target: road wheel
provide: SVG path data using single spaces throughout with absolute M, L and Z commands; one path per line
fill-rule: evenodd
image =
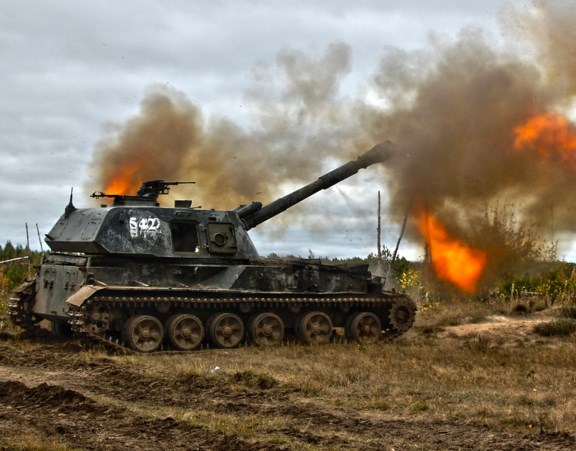
M 161 322 L 155 316 L 145 315 L 136 315 L 128 319 L 124 325 L 122 332 L 122 337 L 127 346 L 139 352 L 152 352 L 158 349 L 162 343 L 164 336 L 164 329 Z
M 209 319 L 207 329 L 209 339 L 214 346 L 220 348 L 233 348 L 239 345 L 243 341 L 245 329 L 242 319 L 238 315 L 231 313 L 221 313 L 215 315 Z
M 382 327 L 380 319 L 374 313 L 368 312 L 359 312 L 352 315 L 347 322 L 346 327 L 346 334 L 349 340 L 365 344 L 370 343 L 374 343 L 381 339 L 382 335 Z
M 255 316 L 250 320 L 249 327 L 249 331 L 250 337 L 253 343 L 260 346 L 272 346 L 281 344 L 284 337 L 284 325 L 282 320 L 277 314 L 266 312 Z
M 166 324 L 165 332 L 170 342 L 173 346 L 175 348 L 182 351 L 191 351 L 197 349 L 201 344 L 204 337 L 204 328 L 201 320 L 194 315 L 188 314 L 176 314 L 169 318 Z
M 297 338 L 304 344 L 324 344 L 329 343 L 332 335 L 333 327 L 330 317 L 325 313 L 316 311 L 304 314 L 299 320 L 296 329 Z

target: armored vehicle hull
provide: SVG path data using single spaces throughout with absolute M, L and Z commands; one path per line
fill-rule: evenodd
M 372 276 L 367 267 L 329 266 L 310 259 L 272 261 L 260 258 L 246 231 L 320 190 L 328 187 L 370 165 L 387 158 L 392 145 L 387 142 L 297 191 L 264 207 L 256 203 L 229 211 L 199 210 L 190 208 L 190 203 L 178 201 L 174 208 L 159 207 L 156 196 L 167 192 L 167 186 L 176 182 L 154 181 L 144 185 L 136 196 L 111 195 L 115 203 L 109 208 L 76 209 L 70 202 L 64 214 L 45 238 L 53 252 L 45 256 L 34 280 L 26 283 L 14 292 L 9 309 L 14 324 L 32 329 L 42 318 L 51 321 L 57 334 L 78 333 L 99 340 L 103 339 L 140 352 L 151 352 L 163 349 L 191 351 L 206 345 L 221 348 L 231 348 L 247 342 L 259 345 L 275 345 L 291 338 L 307 344 L 322 344 L 332 340 L 336 328 L 342 329 L 349 340 L 369 342 L 393 338 L 407 331 L 415 320 L 416 304 L 406 295 L 383 290 L 381 279 Z

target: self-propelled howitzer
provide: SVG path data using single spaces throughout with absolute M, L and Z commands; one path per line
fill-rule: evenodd
M 406 295 L 383 290 L 381 279 L 372 276 L 367 267 L 328 266 L 309 259 L 271 261 L 260 258 L 247 231 L 316 193 L 350 177 L 361 169 L 385 160 L 392 155 L 393 145 L 387 141 L 292 193 L 265 206 L 257 202 L 228 211 L 204 210 L 192 207 L 189 200 L 177 200 L 172 208 L 161 207 L 157 199 L 160 194 L 167 194 L 170 186 L 188 182 L 167 182 L 160 180 L 147 181 L 136 195 L 94 193 L 94 197 L 111 197 L 114 201 L 110 207 L 77 209 L 70 200 L 65 212 L 45 238 L 52 251 L 45 256 L 34 279 L 18 288 L 11 299 L 9 311 L 14 324 L 30 329 L 43 319 L 50 320 L 57 334 L 76 333 L 107 340 L 140 352 L 149 352 L 161 349 L 193 350 L 205 345 L 229 349 L 247 341 L 261 345 L 278 344 L 289 338 L 308 344 L 329 343 L 338 327 L 349 340 L 368 342 L 397 337 L 413 325 L 416 306 Z

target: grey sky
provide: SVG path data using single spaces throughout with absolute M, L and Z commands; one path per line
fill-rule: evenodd
M 152 84 L 163 84 L 181 91 L 206 115 L 224 116 L 243 127 L 250 127 L 251 116 L 245 107 L 246 93 L 260 85 L 255 81 L 260 68 L 274 65 L 279 52 L 288 49 L 320 56 L 331 43 L 348 43 L 352 53 L 352 67 L 346 81 L 347 95 L 354 96 L 370 79 L 386 46 L 412 50 L 424 47 L 431 32 L 452 39 L 462 27 L 472 25 L 495 32 L 502 1 L 413 0 L 395 1 L 193 1 L 127 0 L 123 1 L 1 0 L 0 9 L 0 164 L 0 244 L 10 241 L 25 244 L 25 222 L 32 228 L 36 222 L 44 235 L 65 209 L 70 187 L 75 186 L 75 204 L 79 207 L 89 205 L 81 188 L 90 182 L 92 153 L 107 128 L 124 122 L 137 112 L 146 89 Z M 353 179 L 309 202 L 331 203 L 335 212 L 332 231 L 306 232 L 314 217 L 294 214 L 294 224 L 283 221 L 284 235 L 271 244 L 264 225 L 251 233 L 261 253 L 276 252 L 306 255 L 310 248 L 318 255 L 337 256 L 365 255 L 375 249 L 376 179 L 364 170 Z M 398 231 L 396 227 L 386 229 L 384 244 L 393 247 Z M 38 249 L 37 238 L 32 235 L 31 246 Z

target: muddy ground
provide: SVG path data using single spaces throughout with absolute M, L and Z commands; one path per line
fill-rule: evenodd
M 170 371 L 170 357 L 162 357 L 164 370 L 152 370 L 125 363 L 131 357 L 112 355 L 102 350 L 92 351 L 78 340 L 60 341 L 47 336 L 40 340 L 30 340 L 5 333 L 0 338 L 0 449 L 23 448 L 107 450 L 130 449 L 155 450 L 196 450 L 355 449 L 497 449 L 501 450 L 534 449 L 576 449 L 576 438 L 566 433 L 540 431 L 534 434 L 512 433 L 462 421 L 397 415 L 361 408 L 355 409 L 316 399 L 300 387 L 259 376 L 255 372 L 241 371 L 219 375 Z M 257 436 L 232 432 L 226 424 L 190 421 L 195 417 L 184 412 L 214 411 L 216 418 L 230 418 L 231 423 L 245 417 L 259 422 L 259 428 L 268 433 Z M 210 353 L 217 354 L 223 362 L 232 351 L 200 351 L 198 359 L 206 359 Z M 455 329 L 448 339 L 458 339 L 461 329 Z

